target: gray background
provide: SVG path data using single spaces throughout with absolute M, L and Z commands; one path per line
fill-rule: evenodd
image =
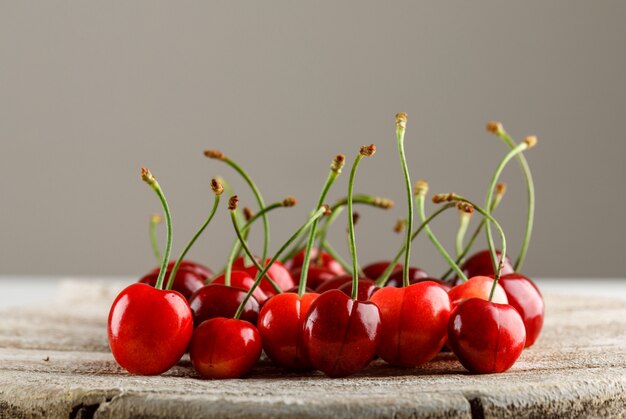
M 405 208 L 402 178 L 395 147 L 393 115 L 398 111 L 408 112 L 407 152 L 413 179 L 428 178 L 433 192 L 455 190 L 482 202 L 491 173 L 507 148 L 483 130 L 485 121 L 499 119 L 517 139 L 536 133 L 541 143 L 526 154 L 534 171 L 538 196 L 536 230 L 525 272 L 533 276 L 623 276 L 625 181 L 623 123 L 626 118 L 626 3 L 617 1 L 437 2 L 173 2 L 0 2 L 0 188 L 1 195 L 0 274 L 141 274 L 154 265 L 147 238 L 147 218 L 160 207 L 154 195 L 138 178 L 140 165 L 149 166 L 165 189 L 175 217 L 175 251 L 179 251 L 204 218 L 211 204 L 209 177 L 220 174 L 231 181 L 244 203 L 253 204 L 251 195 L 230 168 L 202 156 L 203 148 L 221 148 L 252 173 L 270 203 L 290 193 L 299 197 L 300 205 L 272 216 L 274 249 L 301 223 L 316 200 L 333 154 L 342 151 L 352 158 L 361 144 L 376 143 L 379 151 L 373 159 L 362 162 L 356 189 L 396 199 L 397 207 L 389 212 L 363 208 L 358 233 L 360 262 L 391 257 L 401 239 L 390 230 Z M 504 173 L 510 189 L 498 215 L 508 233 L 514 254 L 519 247 L 525 215 L 524 185 L 516 164 Z M 222 264 L 233 237 L 225 206 L 191 255 L 217 268 Z M 425 237 L 416 245 L 413 262 L 438 275 L 445 266 Z M 453 212 L 433 226 L 448 246 L 457 226 Z M 333 240 L 346 256 L 344 219 L 333 234 Z M 347 172 L 331 193 L 333 200 L 346 192 Z M 258 249 L 259 230 L 251 243 Z

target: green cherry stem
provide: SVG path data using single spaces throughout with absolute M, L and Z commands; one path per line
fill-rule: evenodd
M 162 259 L 160 269 L 155 286 L 156 289 L 162 290 L 163 286 L 164 278 L 166 274 L 168 262 L 171 254 L 172 244 L 172 224 L 171 215 L 168 203 L 158 182 L 147 168 L 141 168 L 141 179 L 149 185 L 156 193 L 161 203 L 165 215 L 166 227 L 166 245 L 165 252 Z
M 348 215 L 349 245 L 352 261 L 352 290 L 351 299 L 356 300 L 358 296 L 358 287 L 359 267 L 357 258 L 353 211 L 353 190 L 356 171 L 359 164 L 363 157 L 371 157 L 375 152 L 376 148 L 374 144 L 369 145 L 371 146 L 362 146 L 358 155 L 353 163 L 348 184 L 348 199 L 347 203 Z
M 214 202 L 208 217 L 199 229 L 190 240 L 176 261 L 170 272 L 166 288 L 168 290 L 172 289 L 173 284 L 180 266 L 186 255 L 191 248 L 210 223 L 214 216 L 218 208 L 221 196 L 224 190 L 223 185 L 215 178 L 211 180 L 211 188 L 214 194 Z
M 467 277 L 455 262 L 436 237 L 427 223 L 425 229 L 427 235 L 431 241 L 446 261 L 464 283 L 467 281 Z M 418 209 L 418 214 L 421 222 L 423 223 L 426 218 L 424 208 L 424 203 L 426 195 L 428 191 L 428 183 L 423 180 L 419 180 L 415 186 L 415 191 Z M 464 210 L 461 207 L 460 210 Z
M 471 214 L 461 210 L 459 210 L 459 225 L 455 239 L 455 247 L 456 257 L 458 258 L 461 253 L 463 252 L 464 248 L 464 239 L 466 235 L 471 219 Z
M 485 207 L 488 208 L 492 200 L 496 185 L 503 170 L 507 163 L 514 157 L 526 150 L 535 146 L 537 142 L 537 138 L 533 136 L 529 136 L 524 139 L 524 141 L 515 147 L 505 156 L 497 167 L 490 182 L 486 199 Z M 493 249 L 493 238 L 491 230 L 491 225 L 488 220 L 485 225 L 487 241 L 490 249 Z M 491 254 L 494 271 L 498 265 L 498 258 L 494 249 Z
M 352 268 L 348 262 L 337 252 L 326 239 L 322 244 L 322 249 L 326 250 L 326 251 L 335 261 L 339 263 L 344 270 L 349 274 L 352 275 Z M 363 272 L 359 270 L 359 275 L 364 276 Z
M 317 229 L 319 217 L 312 224 L 309 233 L 303 261 L 298 289 L 298 296 L 301 297 L 305 293 L 311 254 L 313 247 Z M 321 191 L 316 208 L 317 213 L 323 205 L 323 203 L 330 188 L 340 174 L 345 163 L 345 156 L 342 154 L 338 154 L 333 160 L 331 164 L 330 171 Z
M 414 214 L 413 203 L 412 188 L 404 147 L 404 142 L 407 120 L 407 113 L 401 112 L 396 115 L 396 132 L 397 146 L 404 177 L 407 197 L 407 202 L 408 206 L 407 211 L 407 229 L 405 243 L 405 254 L 403 270 L 403 286 L 405 287 L 409 286 L 410 250 L 411 252 L 411 234 L 413 227 L 413 218 Z
M 405 252 L 405 244 L 403 243 L 396 255 L 380 277 L 376 281 L 377 286 L 383 287 L 389 278 L 392 273 L 394 268 Z M 435 211 L 423 222 L 418 227 L 411 235 L 411 241 L 415 240 L 415 239 L 424 229 L 430 222 L 446 210 L 456 206 L 454 203 L 448 203 Z
M 258 188 L 247 173 L 236 163 L 219 150 L 205 150 L 204 155 L 209 158 L 220 160 L 226 163 L 241 175 L 251 189 L 259 206 L 259 211 L 263 211 L 265 207 L 264 201 Z M 269 220 L 266 213 L 263 213 L 264 244 L 263 245 L 262 260 L 265 260 L 268 252 L 270 235 Z
M 267 277 L 267 273 L 270 268 L 278 259 L 281 254 L 305 231 L 311 227 L 311 225 L 321 217 L 328 213 L 330 207 L 326 206 L 322 206 L 322 208 L 318 209 L 305 224 L 300 227 L 281 247 L 263 269 L 259 266 L 256 267 L 259 271 L 252 287 L 250 288 L 245 297 L 240 304 L 234 318 L 239 319 L 243 311 L 245 305 L 255 290 L 260 284 L 263 277 Z M 234 210 L 237 206 L 237 197 L 235 196 L 229 200 L 229 209 L 231 212 L 231 219 L 236 232 L 241 241 L 243 237 L 238 227 L 236 217 L 234 214 Z M 251 253 L 251 252 L 245 241 L 242 241 L 242 245 L 245 251 Z M 278 290 L 279 294 L 282 291 Z
M 526 181 L 527 193 L 527 215 L 525 233 L 519 254 L 514 265 L 514 270 L 519 272 L 525 260 L 532 234 L 534 221 L 535 203 L 535 192 L 534 183 L 529 165 L 524 154 L 518 154 L 516 157 L 524 175 Z M 512 149 L 516 148 L 516 143 L 504 129 L 499 122 L 491 122 L 487 124 L 487 130 L 497 135 Z
M 162 223 L 163 221 L 162 217 L 158 214 L 152 214 L 150 218 L 149 227 L 150 240 L 153 253 L 159 264 L 162 260 L 162 256 L 156 235 L 156 226 Z

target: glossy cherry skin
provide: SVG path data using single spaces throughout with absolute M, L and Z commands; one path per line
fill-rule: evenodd
M 312 303 L 320 295 L 316 293 L 304 293 L 301 299 L 297 293 L 284 293 L 272 297 L 265 303 L 260 313 L 257 327 L 261 336 L 265 353 L 276 365 L 288 369 L 297 369 L 302 370 L 313 369 L 303 345 L 303 329 L 304 319 Z
M 321 285 L 321 284 L 334 278 L 338 275 L 329 269 L 323 267 L 315 266 L 310 266 L 308 270 L 307 281 L 307 287 L 314 289 Z M 299 285 L 302 268 L 300 267 L 295 269 L 291 270 L 291 274 L 293 279 L 296 285 Z
M 526 348 L 534 344 L 542 329 L 544 318 L 545 307 L 543 298 L 538 288 L 531 279 L 520 274 L 513 273 L 502 276 L 499 281 L 507 296 L 510 305 L 516 309 L 522 318 L 526 331 Z
M 380 339 L 377 349 L 377 354 L 384 360 L 393 366 L 406 367 L 414 367 L 430 361 L 440 352 L 447 338 L 448 325 L 451 309 L 451 305 L 447 292 L 439 285 L 433 282 L 420 282 L 404 288 L 386 287 L 380 289 L 371 297 L 371 301 L 377 305 L 381 314 L 381 324 Z
M 193 314 L 194 324 L 196 327 L 206 320 L 217 317 L 233 318 L 240 304 L 246 298 L 247 290 L 241 288 L 212 283 L 199 289 L 193 294 L 189 300 L 189 304 Z M 256 325 L 260 309 L 259 304 L 252 295 L 247 301 L 240 318 Z
M 331 290 L 322 294 L 313 301 L 305 318 L 303 333 L 303 342 L 312 366 L 316 369 L 331 377 L 344 377 L 355 373 L 363 369 L 374 357 L 379 339 L 381 324 L 379 308 L 373 303 L 353 300 L 339 290 Z
M 185 268 L 179 268 L 173 283 L 172 289 L 182 294 L 188 300 L 195 291 L 204 286 L 205 279 L 194 272 Z M 156 284 L 159 272 L 154 272 L 154 271 L 141 278 L 138 282 L 150 285 L 154 287 Z M 169 268 L 165 274 L 164 285 L 168 282 L 171 271 Z
M 475 276 L 487 276 L 495 274 L 491 258 L 491 254 L 489 250 L 483 250 L 474 254 L 470 257 L 462 264 L 461 269 L 468 278 Z M 515 272 L 514 270 L 507 255 L 501 274 L 502 275 Z M 497 255 L 501 255 L 501 251 L 496 251 Z
M 255 326 L 248 322 L 243 320 L 220 318 L 212 318 L 204 322 L 194 330 L 190 345 L 190 356 L 193 367 L 202 377 L 215 379 L 238 378 L 249 372 L 260 358 L 262 348 L 261 337 Z
M 409 283 L 416 283 L 423 279 L 428 278 L 428 274 L 420 268 L 413 267 L 409 267 Z M 385 284 L 385 286 L 399 287 L 403 287 L 403 270 L 401 269 L 394 272 L 389 278 Z
M 453 311 L 448 324 L 448 345 L 462 364 L 469 372 L 483 374 L 504 372 L 514 364 L 524 350 L 526 334 L 524 324 L 520 315 L 513 307 L 507 304 L 499 304 L 476 298 L 472 298 L 461 302 Z
M 492 288 L 494 279 L 486 276 L 476 276 L 471 278 L 467 282 L 454 286 L 449 292 L 449 297 L 453 307 L 457 305 L 464 299 L 477 298 L 485 300 L 489 300 L 489 296 Z M 507 304 L 508 300 L 505 292 L 499 284 L 497 284 L 492 301 L 496 303 Z
M 317 263 L 318 257 L 317 249 L 313 248 L 311 251 L 310 260 L 310 266 L 320 267 L 332 271 L 336 275 L 340 275 L 346 273 L 343 268 L 331 255 L 326 252 L 321 252 L 321 263 Z M 284 265 L 290 270 L 294 270 L 302 267 L 304 260 L 305 250 L 302 250 Z
M 352 274 L 343 274 L 335 277 L 322 283 L 316 288 L 315 287 L 316 292 L 320 294 L 332 289 L 337 289 L 344 285 L 344 284 L 352 282 Z M 361 279 L 368 279 L 366 278 L 358 278 Z
M 374 281 L 366 278 L 360 278 L 358 281 L 358 286 L 357 301 L 368 301 L 370 298 L 379 288 Z M 340 287 L 338 289 L 346 294 L 346 295 L 351 296 L 352 290 L 352 281 L 345 283 Z
M 115 299 L 110 309 L 107 328 L 109 344 L 113 355 L 118 364 L 132 374 L 145 375 L 158 375 L 168 370 L 178 362 L 185 352 L 193 331 L 193 316 L 186 299 L 176 291 L 159 290 L 147 284 L 135 283 L 124 289 Z
M 380 261 L 369 264 L 362 268 L 363 273 L 367 278 L 371 278 L 374 280 L 378 279 L 385 271 L 389 265 L 391 261 Z M 392 272 L 392 274 L 402 270 L 403 268 L 401 264 L 396 264 Z
M 293 287 L 295 283 L 289 271 L 279 262 L 277 261 L 272 264 L 267 273 L 270 278 L 277 284 L 281 291 L 285 291 Z M 258 273 L 258 269 L 254 265 L 246 267 L 244 257 L 240 257 L 233 262 L 233 269 L 242 270 L 246 272 L 255 279 Z M 265 277 L 258 287 L 269 296 L 275 295 L 276 291 L 269 281 Z M 266 264 L 271 260 L 268 257 Z
M 231 274 L 231 287 L 241 288 L 247 291 L 251 289 L 255 282 L 255 280 L 248 272 L 244 271 L 237 270 L 233 270 Z M 252 294 L 259 304 L 264 304 L 262 303 L 270 297 L 258 286 Z M 211 281 L 211 284 L 225 284 L 225 275 L 221 274 Z
M 206 280 L 212 277 L 214 273 L 211 269 L 199 263 L 187 260 L 183 260 L 180 265 L 180 267 L 193 272 L 197 275 Z M 176 261 L 170 261 L 167 267 L 168 270 L 170 270 L 175 266 Z M 160 271 L 160 267 L 156 267 L 153 271 L 158 273 Z

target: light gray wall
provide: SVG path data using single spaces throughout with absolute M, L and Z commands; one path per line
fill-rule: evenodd
M 626 86 L 626 2 L 617 1 L 577 1 L 475 2 L 154 2 L 0 2 L 0 181 L 1 193 L 0 274 L 141 274 L 154 264 L 147 240 L 147 217 L 160 208 L 154 194 L 138 179 L 139 167 L 148 165 L 163 185 L 175 217 L 175 251 L 179 251 L 205 216 L 212 202 L 209 178 L 220 173 L 233 183 L 245 204 L 253 204 L 250 194 L 230 168 L 202 157 L 203 148 L 221 148 L 254 174 L 269 203 L 292 193 L 300 199 L 300 206 L 273 215 L 273 243 L 276 247 L 301 222 L 315 202 L 332 156 L 341 151 L 352 157 L 361 144 L 377 143 L 378 155 L 362 163 L 357 182 L 357 190 L 392 197 L 399 205 L 392 211 L 363 210 L 358 232 L 360 261 L 390 257 L 400 240 L 390 229 L 405 209 L 402 178 L 395 149 L 393 114 L 400 110 L 409 113 L 407 149 L 413 179 L 428 178 L 433 192 L 454 190 L 483 201 L 487 182 L 507 148 L 483 130 L 485 121 L 498 118 L 519 140 L 526 134 L 537 134 L 541 143 L 527 154 L 537 183 L 538 204 L 535 236 L 525 271 L 534 276 L 624 276 L 622 266 L 626 229 L 624 221 Z M 505 226 L 514 254 L 520 245 L 525 209 L 524 184 L 515 164 L 504 174 L 510 190 L 497 216 Z M 233 237 L 225 206 L 191 256 L 220 267 Z M 418 242 L 413 261 L 438 275 L 444 265 L 427 240 Z M 457 224 L 455 214 L 432 226 L 449 246 Z M 332 238 L 345 255 L 344 225 L 339 225 Z M 346 192 L 347 173 L 331 194 L 334 200 Z

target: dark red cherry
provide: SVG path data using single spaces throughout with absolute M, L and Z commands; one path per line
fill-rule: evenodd
M 311 369 L 312 367 L 303 345 L 303 335 L 302 335 L 304 319 L 312 303 L 320 295 L 315 293 L 304 293 L 301 299 L 297 293 L 285 293 L 271 297 L 264 305 L 259 316 L 258 329 L 261 336 L 265 353 L 276 365 L 288 369 Z
M 379 289 L 375 282 L 369 279 L 365 278 L 360 278 L 359 280 L 357 301 L 368 301 L 373 294 Z M 345 283 L 341 286 L 338 289 L 346 294 L 346 295 L 351 296 L 352 290 L 352 281 Z
M 179 292 L 188 300 L 195 291 L 204 286 L 205 278 L 199 276 L 193 271 L 181 267 L 176 274 L 172 288 L 175 291 Z M 154 287 L 158 277 L 159 271 L 153 271 L 141 278 L 138 282 L 150 285 Z M 167 284 L 171 271 L 172 270 L 168 269 L 165 276 L 164 283 Z
M 339 290 L 331 290 L 322 294 L 314 300 L 304 320 L 303 342 L 312 366 L 331 377 L 341 377 L 353 374 L 363 369 L 374 357 L 379 338 L 380 326 L 381 328 L 379 307 L 372 303 L 353 300 Z
M 212 270 L 204 265 L 199 263 L 187 260 L 183 260 L 179 266 L 179 268 L 183 268 L 193 272 L 205 280 L 210 279 L 214 274 Z M 168 271 L 172 269 L 177 261 L 170 261 L 167 267 Z M 160 267 L 157 267 L 152 271 L 157 273 L 160 271 Z
M 231 287 L 241 288 L 247 291 L 251 289 L 254 284 L 255 280 L 247 271 L 234 270 L 231 274 Z M 262 303 L 270 297 L 258 286 L 252 294 L 258 302 L 260 304 L 264 304 Z M 214 279 L 210 284 L 225 284 L 225 275 L 221 274 Z
M 507 304 L 500 304 L 477 298 L 472 298 L 461 302 L 453 311 L 448 324 L 448 345 L 458 358 L 462 365 L 470 372 L 483 374 L 504 372 L 514 364 L 524 350 L 526 334 L 524 324 L 520 315 L 513 307 Z
M 365 277 L 370 278 L 374 280 L 378 279 L 385 271 L 389 265 L 391 261 L 380 261 L 373 263 L 369 264 L 362 268 L 363 273 Z M 402 265 L 398 263 L 395 267 L 392 273 L 395 273 L 403 269 Z
M 502 276 L 499 281 L 507 296 L 509 304 L 515 308 L 521 316 L 525 326 L 526 332 L 526 347 L 533 345 L 541 332 L 543 324 L 545 307 L 543 298 L 538 288 L 531 279 L 520 274 L 513 273 Z
M 206 320 L 217 317 L 233 318 L 240 304 L 246 298 L 247 290 L 241 288 L 212 283 L 199 289 L 193 294 L 189 300 L 189 304 L 193 313 L 194 323 L 196 327 Z M 256 298 L 252 297 L 247 300 L 240 318 L 256 325 L 260 308 Z
M 476 276 L 487 276 L 495 274 L 491 258 L 491 254 L 489 250 L 483 250 L 474 254 L 470 257 L 462 264 L 461 268 L 468 278 Z M 508 257 L 505 260 L 501 275 L 515 272 Z M 502 252 L 497 251 L 498 256 L 500 256 Z
M 489 300 L 489 296 L 493 285 L 494 279 L 486 276 L 478 276 L 470 278 L 467 282 L 454 286 L 448 293 L 453 307 L 460 303 L 463 300 L 473 298 L 479 298 L 485 300 Z M 506 294 L 499 283 L 497 285 L 494 293 L 493 302 L 504 304 L 508 304 L 508 300 Z
M 315 266 L 310 266 L 308 270 L 307 281 L 307 287 L 315 289 L 323 283 L 332 279 L 338 275 L 329 269 L 323 267 Z M 298 285 L 300 280 L 302 269 L 301 267 L 291 270 L 292 279 L 293 278 L 296 285 Z
M 403 367 L 413 367 L 427 362 L 434 358 L 441 350 L 446 340 L 451 307 L 447 292 L 439 284 L 427 281 L 414 284 L 404 288 L 386 287 L 380 289 L 371 297 L 371 301 L 378 306 L 381 314 L 381 322 L 380 339 L 377 349 L 377 353 L 380 357 L 391 365 Z
M 136 283 L 124 289 L 114 300 L 109 313 L 107 329 L 109 344 L 113 355 L 118 364 L 132 374 L 147 375 L 158 375 L 168 370 L 178 362 L 185 352 L 190 340 L 193 329 L 192 313 L 186 300 L 179 292 L 160 290 L 146 284 Z
M 310 260 L 310 266 L 313 266 L 327 269 L 331 271 L 336 275 L 340 275 L 345 273 L 345 271 L 342 267 L 331 255 L 326 252 L 322 252 L 321 257 L 321 263 L 317 263 L 318 259 L 317 255 L 318 255 L 317 249 L 313 248 L 311 251 Z M 302 250 L 284 265 L 291 271 L 302 267 L 304 260 L 305 250 Z
M 295 285 L 294 281 L 289 272 L 280 262 L 277 261 L 272 264 L 267 273 L 270 278 L 277 284 L 281 291 L 285 291 L 291 288 Z M 254 265 L 250 266 L 245 266 L 245 259 L 241 257 L 234 261 L 233 265 L 233 269 L 242 270 L 246 272 L 255 279 L 258 273 L 258 269 Z M 259 287 L 264 292 L 269 296 L 276 294 L 276 291 L 268 280 L 264 278 Z M 265 263 L 269 263 L 270 259 L 268 258 Z
M 320 294 L 332 289 L 338 289 L 343 285 L 347 283 L 351 283 L 352 279 L 352 274 L 343 274 L 321 283 L 315 290 L 316 292 Z
M 420 268 L 414 267 L 409 267 L 409 283 L 416 283 L 423 279 L 428 278 L 428 274 Z M 395 271 L 389 278 L 385 284 L 385 286 L 390 286 L 399 288 L 403 286 L 403 270 L 401 269 Z
M 204 322 L 194 330 L 190 345 L 190 356 L 193 367 L 202 377 L 215 379 L 238 378 L 249 372 L 260 358 L 262 347 L 261 338 L 255 326 L 248 322 L 243 320 L 220 318 L 212 318 Z

